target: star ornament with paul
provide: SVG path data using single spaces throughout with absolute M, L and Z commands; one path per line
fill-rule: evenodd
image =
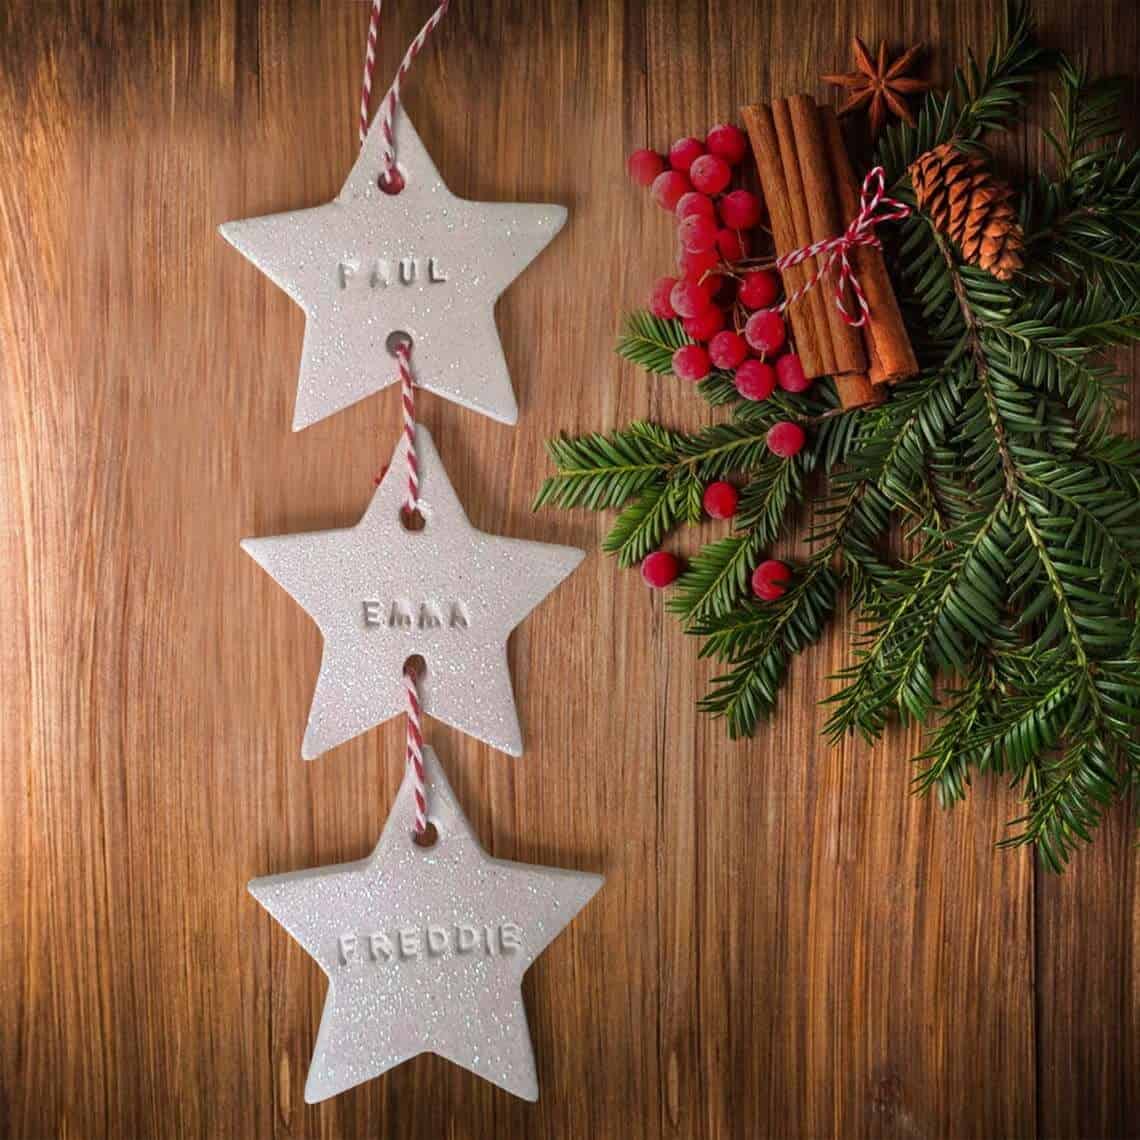
M 293 424 L 298 431 L 396 382 L 398 373 L 387 347 L 394 332 L 409 335 L 415 347 L 416 385 L 501 422 L 515 424 L 518 410 L 494 318 L 494 305 L 502 292 L 546 246 L 566 221 L 565 206 L 474 202 L 455 196 L 445 185 L 403 108 L 396 113 L 394 133 L 398 177 L 386 183 L 399 192 L 383 189 L 384 151 L 381 129 L 371 130 L 340 194 L 326 205 L 224 223 L 220 234 L 291 297 L 307 314 Z

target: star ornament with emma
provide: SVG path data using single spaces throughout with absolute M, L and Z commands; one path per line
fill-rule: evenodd
M 405 711 L 404 664 L 410 656 L 422 656 L 427 667 L 419 679 L 419 696 L 423 712 L 511 755 L 522 755 L 522 737 L 507 660 L 507 640 L 512 630 L 578 566 L 585 554 L 578 548 L 489 535 L 472 527 L 448 478 L 428 430 L 415 427 L 419 477 L 418 508 L 425 521 L 422 530 L 407 530 L 401 517 L 407 490 L 407 442 L 403 438 L 363 517 L 353 528 L 245 539 L 241 547 L 312 616 L 324 637 L 323 655 L 302 747 L 303 758 L 311 759 Z

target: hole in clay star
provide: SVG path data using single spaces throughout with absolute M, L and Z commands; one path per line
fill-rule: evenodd
M 410 676 L 418 682 L 426 673 L 426 662 L 423 656 L 419 654 L 413 654 L 406 659 L 403 666 L 403 673 Z
M 406 531 L 413 532 L 420 532 L 424 530 L 426 523 L 426 519 L 418 509 L 410 510 L 405 506 L 400 509 L 400 520 L 403 527 Z
M 432 821 L 428 821 L 424 831 L 420 833 L 413 833 L 413 841 L 418 847 L 425 848 L 430 848 L 434 846 L 439 838 L 437 829 Z
M 387 350 L 391 356 L 396 357 L 399 351 L 402 347 L 406 347 L 410 353 L 413 343 L 413 339 L 410 334 L 403 330 L 394 330 L 388 336 L 385 342 Z
M 406 187 L 406 181 L 404 175 L 396 165 L 380 174 L 377 179 L 377 186 L 385 193 L 391 195 L 397 195 Z

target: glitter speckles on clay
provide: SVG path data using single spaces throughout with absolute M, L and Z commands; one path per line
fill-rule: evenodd
M 440 837 L 432 848 L 418 848 L 410 838 L 414 811 L 412 780 L 406 777 L 375 851 L 359 862 L 258 878 L 248 885 L 252 894 L 322 968 L 331 979 L 304 1096 L 311 1103 L 333 1096 L 426 1051 L 437 1053 L 525 1100 L 538 1097 L 535 1061 L 520 990 L 524 972 L 603 884 L 599 875 L 496 860 L 483 851 L 456 801 L 432 748 L 424 747 L 429 817 Z
M 427 664 L 419 686 L 423 712 L 514 756 L 522 754 L 522 738 L 507 662 L 506 643 L 512 629 L 581 562 L 582 550 L 490 535 L 472 528 L 449 481 L 428 431 L 419 425 L 415 439 L 420 475 L 419 508 L 426 521 L 423 531 L 406 531 L 399 517 L 406 493 L 406 445 L 402 440 L 361 521 L 353 528 L 243 540 L 242 547 L 314 618 L 324 637 L 324 653 L 301 753 L 309 760 L 404 711 L 403 665 L 409 656 L 420 654 Z
M 340 194 L 333 202 L 318 207 L 225 223 L 219 228 L 223 236 L 305 310 L 306 325 L 293 427 L 304 428 L 397 381 L 397 369 L 385 346 L 390 332 L 405 331 L 414 339 L 418 386 L 505 423 L 516 423 L 517 407 L 493 316 L 495 300 L 541 251 L 565 223 L 566 211 L 562 206 L 472 202 L 453 196 L 444 184 L 403 108 L 394 118 L 398 164 L 407 179 L 404 191 L 392 196 L 381 191 L 376 181 L 382 168 L 382 131 L 372 129 Z

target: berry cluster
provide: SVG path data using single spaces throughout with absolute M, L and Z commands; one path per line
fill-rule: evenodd
M 758 195 L 738 184 L 749 146 L 745 134 L 731 123 L 712 127 L 704 141 L 689 136 L 674 143 L 667 157 L 647 149 L 636 150 L 628 159 L 627 168 L 635 183 L 649 187 L 654 200 L 676 218 L 678 245 L 677 273 L 660 278 L 651 289 L 649 309 L 659 319 L 678 319 L 690 341 L 673 354 L 673 373 L 681 379 L 699 382 L 716 370 L 730 374 L 741 398 L 756 401 L 767 399 L 778 387 L 789 392 L 804 392 L 810 385 L 797 354 L 787 350 L 787 329 L 777 306 L 781 290 L 779 276 L 750 248 L 762 231 L 764 207 Z
M 672 371 L 678 378 L 699 383 L 715 371 L 729 374 L 739 395 L 747 401 L 766 401 L 777 388 L 797 394 L 811 387 L 797 354 L 789 346 L 786 326 L 778 306 L 782 286 L 769 258 L 760 257 L 753 246 L 763 235 L 764 205 L 756 193 L 740 184 L 748 151 L 748 137 L 733 124 L 713 126 L 704 140 L 689 136 L 675 141 L 666 156 L 649 149 L 638 149 L 628 157 L 627 170 L 634 182 L 649 189 L 655 202 L 675 216 L 678 242 L 677 273 L 657 279 L 650 293 L 649 311 L 660 320 L 678 320 L 689 341 L 673 353 Z M 782 562 L 766 561 L 757 568 L 751 581 L 755 596 L 767 601 L 777 600 L 785 591 L 790 572 Z M 785 459 L 795 456 L 806 443 L 802 427 L 788 420 L 774 425 L 766 437 L 769 450 Z M 739 494 L 734 485 L 719 480 L 704 490 L 704 509 L 712 518 L 725 519 L 735 515 Z M 682 570 L 676 556 L 660 550 L 645 558 L 641 573 L 648 584 L 660 588 L 672 583 Z

